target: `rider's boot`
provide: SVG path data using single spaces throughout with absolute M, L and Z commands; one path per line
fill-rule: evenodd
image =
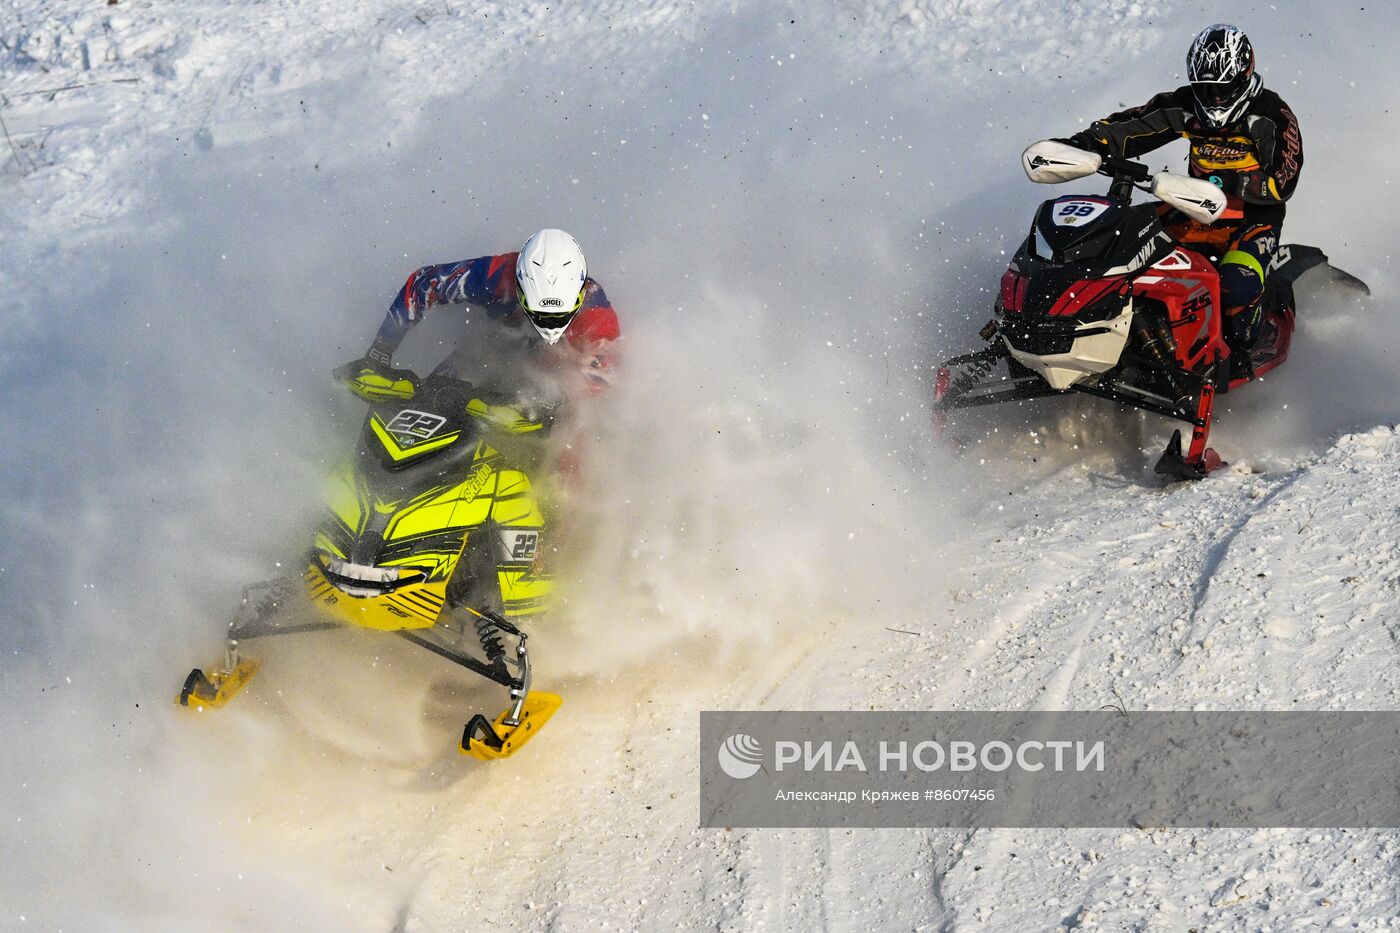
M 1230 381 L 1253 378 L 1254 373 L 1251 356 L 1252 352 L 1266 337 L 1261 326 L 1261 301 L 1257 298 L 1249 304 L 1226 309 L 1224 317 L 1224 337 L 1231 350 L 1230 361 Z

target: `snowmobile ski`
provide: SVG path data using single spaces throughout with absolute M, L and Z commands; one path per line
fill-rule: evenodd
M 477 714 L 467 724 L 458 750 L 462 753 L 483 761 L 502 759 L 515 753 L 537 734 L 562 703 L 560 695 L 532 690 L 520 701 L 518 713 L 514 704 L 499 715 L 494 722 L 488 721 L 484 715 Z

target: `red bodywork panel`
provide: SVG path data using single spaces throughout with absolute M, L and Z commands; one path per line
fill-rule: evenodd
M 1073 316 L 1121 287 L 1126 277 L 1119 275 L 1099 279 L 1081 280 L 1065 292 L 1048 313 L 1053 316 Z
M 1145 270 L 1132 281 L 1132 295 L 1154 299 L 1165 305 L 1177 348 L 1177 362 L 1183 369 L 1199 373 L 1215 360 L 1228 357 L 1229 349 L 1223 338 L 1220 311 L 1220 289 L 1218 272 L 1205 256 L 1178 245 L 1162 260 Z

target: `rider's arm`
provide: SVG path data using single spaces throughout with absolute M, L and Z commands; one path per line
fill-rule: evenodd
M 1289 107 L 1275 94 L 1264 90 L 1251 111 L 1250 129 L 1259 152 L 1261 167 L 1258 171 L 1241 173 L 1239 195 L 1246 202 L 1258 204 L 1276 204 L 1288 200 L 1296 188 L 1303 161 L 1301 135 L 1297 120 Z
M 489 304 L 500 300 L 509 289 L 514 268 L 516 253 L 489 256 L 452 263 L 425 266 L 412 273 L 394 299 L 374 340 L 369 356 L 387 365 L 389 360 L 410 329 L 435 305 L 468 303 Z
M 566 338 L 574 350 L 580 354 L 582 371 L 590 393 L 597 393 L 611 384 L 618 361 L 616 343 L 620 336 L 620 326 L 617 314 L 600 285 L 591 279 L 585 284 L 585 298 L 580 310 L 566 333 Z
M 1189 95 L 1191 90 L 1187 87 L 1156 95 L 1144 105 L 1124 110 L 1092 123 L 1089 128 L 1070 138 L 1072 143 L 1106 155 L 1134 158 L 1184 136 L 1186 123 L 1190 113 L 1190 101 L 1182 98 L 1183 91 Z

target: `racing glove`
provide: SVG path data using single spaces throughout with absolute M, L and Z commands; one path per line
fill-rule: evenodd
M 1262 204 L 1275 204 L 1282 200 L 1273 179 L 1266 172 L 1257 170 L 1241 172 L 1238 177 L 1236 194 L 1243 200 L 1249 203 Z
M 339 367 L 334 374 L 337 379 L 344 381 L 352 392 L 367 401 L 405 400 L 412 399 L 418 388 L 418 379 L 410 370 L 392 368 L 388 355 L 382 351 L 372 348 L 366 356 Z
M 1090 130 L 1083 130 L 1069 137 L 1051 139 L 1052 141 L 1062 143 L 1083 150 L 1105 156 L 1108 148 L 1105 141 Z

